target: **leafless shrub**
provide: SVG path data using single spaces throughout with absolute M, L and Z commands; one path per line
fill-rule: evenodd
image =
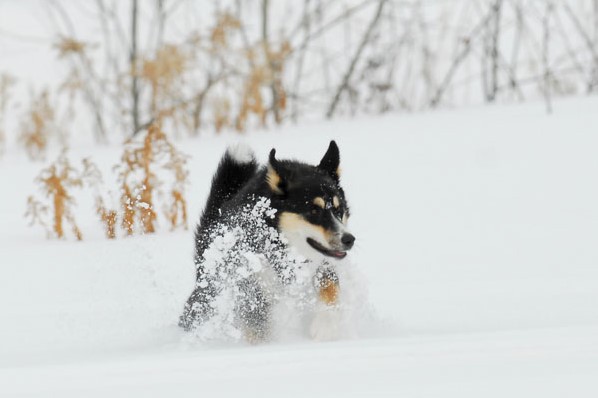
M 81 188 L 83 184 L 82 176 L 77 170 L 70 165 L 65 151 L 63 151 L 55 162 L 48 167 L 42 170 L 36 179 L 46 197 L 51 203 L 52 215 L 51 230 L 56 237 L 63 238 L 65 234 L 63 226 L 66 221 L 70 225 L 73 233 L 77 240 L 81 240 L 82 236 L 81 232 L 76 223 L 73 213 L 73 208 L 75 205 L 75 200 L 70 191 L 75 188 Z M 31 218 L 31 224 L 36 223 L 46 228 L 49 223 L 44 220 L 48 207 L 32 197 L 28 197 L 28 209 L 26 216 Z
M 122 156 L 120 164 L 114 167 L 119 171 L 119 183 L 121 187 L 121 204 L 122 218 L 121 225 L 127 235 L 132 235 L 135 231 L 135 225 L 139 225 L 141 233 L 154 233 L 156 229 L 156 224 L 157 217 L 155 199 L 160 183 L 156 173 L 161 169 L 168 170 L 174 177 L 174 182 L 170 192 L 172 200 L 168 208 L 167 216 L 173 229 L 178 225 L 186 225 L 186 202 L 184 198 L 185 186 L 187 180 L 186 159 L 172 144 L 157 124 L 152 124 L 148 129 L 141 145 L 136 145 L 131 141 L 127 146 Z
M 188 65 L 188 57 L 179 46 L 171 45 L 165 45 L 157 51 L 153 59 L 145 59 L 142 64 L 140 75 L 150 86 L 151 90 L 150 99 L 150 110 L 151 114 L 155 115 L 156 120 L 162 121 L 164 118 L 172 115 L 173 109 L 164 109 L 162 104 L 169 103 L 168 99 L 173 95 L 173 91 L 177 90 L 183 82 L 182 78 Z
M 89 51 L 97 46 L 79 40 L 74 37 L 74 32 L 70 32 L 70 35 L 60 35 L 53 48 L 57 51 L 59 59 L 68 62 L 69 66 L 69 72 L 66 76 L 65 80 L 60 84 L 60 93 L 68 93 L 70 106 L 73 107 L 74 96 L 78 93 L 81 94 L 85 104 L 93 116 L 95 124 L 96 139 L 103 142 L 106 138 L 106 131 L 103 110 L 104 97 L 107 93 L 104 82 L 100 81 L 94 63 L 90 57 Z M 66 12 L 62 12 L 61 15 L 65 16 Z M 114 76 L 113 79 L 118 79 L 118 76 Z M 72 24 L 69 19 L 69 24 Z
M 67 98 L 68 114 L 74 115 L 77 107 L 86 106 L 99 141 L 105 139 L 107 132 L 128 138 L 144 131 L 153 123 L 160 123 L 170 135 L 197 134 L 202 130 L 234 129 L 240 132 L 313 115 L 334 116 L 341 114 L 411 111 L 476 102 L 494 102 L 554 97 L 595 90 L 598 85 L 598 3 L 593 0 L 552 2 L 549 14 L 545 3 L 492 0 L 445 2 L 380 0 L 277 2 L 270 1 L 222 0 L 199 6 L 189 3 L 184 12 L 197 12 L 203 23 L 186 30 L 178 26 L 174 29 L 173 17 L 182 2 L 141 2 L 134 0 L 125 4 L 96 0 L 99 38 L 84 42 L 77 35 L 67 8 L 58 0 L 50 4 L 60 22 L 54 46 L 59 60 L 67 65 L 59 94 Z M 43 148 L 43 140 L 38 134 L 28 134 L 30 148 Z M 118 14 L 126 7 L 130 19 L 125 22 Z M 147 41 L 138 33 L 148 33 Z
M 38 160 L 44 158 L 49 139 L 54 132 L 55 111 L 50 103 L 48 90 L 45 90 L 37 96 L 33 98 L 29 109 L 24 116 L 21 124 L 20 141 L 31 159 Z

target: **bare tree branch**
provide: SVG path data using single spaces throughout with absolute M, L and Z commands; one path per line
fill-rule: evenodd
M 433 108 L 439 104 L 453 77 L 458 68 L 470 52 L 472 46 L 472 42 L 476 39 L 480 30 L 486 26 L 493 14 L 490 12 L 487 16 L 483 18 L 481 22 L 473 28 L 471 32 L 467 38 L 463 39 L 462 48 L 453 59 L 453 61 L 438 88 L 435 94 L 430 101 L 430 106 Z
M 138 13 L 138 0 L 132 0 L 131 7 L 131 46 L 129 59 L 131 78 L 132 119 L 133 121 L 133 135 L 140 131 L 139 118 L 139 92 L 138 81 L 137 58 L 137 35 Z
M 381 16 L 386 0 L 379 0 L 375 14 L 369 25 L 353 58 L 335 94 L 326 114 L 326 118 L 331 118 L 335 112 L 343 92 L 348 89 L 350 80 L 354 72 L 357 63 L 361 57 L 363 51 L 370 40 L 373 32 Z

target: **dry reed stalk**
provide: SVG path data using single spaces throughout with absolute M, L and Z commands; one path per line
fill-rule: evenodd
M 157 51 L 154 59 L 147 59 L 143 61 L 142 67 L 139 76 L 149 83 L 151 88 L 151 96 L 150 109 L 153 114 L 159 113 L 158 105 L 182 77 L 188 66 L 189 57 L 182 51 L 181 47 L 173 45 L 165 45 Z
M 210 41 L 212 45 L 214 51 L 228 48 L 228 36 L 231 31 L 237 30 L 241 28 L 241 22 L 234 16 L 228 13 L 224 13 L 217 15 L 215 24 L 211 31 L 210 36 Z
M 74 198 L 70 195 L 70 189 L 82 186 L 83 181 L 77 170 L 72 167 L 69 162 L 64 151 L 63 151 L 56 161 L 47 168 L 42 170 L 36 180 L 40 184 L 42 189 L 50 200 L 52 205 L 52 225 L 51 229 L 59 239 L 65 237 L 64 226 L 65 220 L 71 227 L 73 233 L 78 240 L 82 240 L 82 234 L 77 225 L 72 212 L 75 202 Z M 36 211 L 42 208 L 31 197 L 28 202 L 30 213 L 32 220 L 39 219 L 40 213 Z M 43 226 L 46 223 L 40 222 Z
M 123 182 L 122 189 L 121 199 L 120 203 L 122 208 L 122 215 L 121 226 L 125 231 L 128 236 L 133 235 L 134 231 L 135 219 L 135 213 L 136 215 L 134 204 L 135 200 L 127 184 Z
M 102 199 L 98 197 L 96 204 L 96 210 L 104 226 L 106 237 L 109 239 L 116 239 L 116 234 L 117 216 L 118 214 L 116 210 L 107 209 L 104 204 Z
M 54 44 L 54 48 L 58 50 L 59 56 L 61 58 L 66 57 L 73 54 L 80 55 L 84 53 L 88 46 L 88 44 L 69 37 L 60 37 L 58 41 Z
M 42 159 L 44 157 L 48 142 L 48 139 L 52 132 L 52 127 L 55 117 L 55 113 L 53 108 L 50 104 L 48 91 L 44 90 L 39 96 L 33 99 L 29 109 L 21 123 L 20 142 L 25 148 L 30 158 L 34 160 Z
M 278 51 L 274 51 L 269 43 L 262 43 L 260 47 L 262 51 L 248 51 L 247 56 L 248 60 L 252 68 L 245 82 L 242 97 L 240 109 L 235 124 L 235 128 L 240 132 L 245 130 L 249 116 L 253 114 L 257 116 L 260 122 L 261 127 L 265 127 L 268 113 L 272 113 L 274 117 L 274 121 L 278 124 L 282 121 L 282 113 L 286 108 L 286 94 L 282 82 L 284 67 L 286 61 L 291 52 L 290 44 L 286 41 L 283 41 Z M 269 87 L 272 93 L 272 102 L 270 107 L 267 107 L 264 102 L 262 91 L 265 87 Z M 261 63 L 255 62 L 256 54 L 263 54 L 264 61 Z
M 259 118 L 261 127 L 265 127 L 267 111 L 264 105 L 261 89 L 264 85 L 266 81 L 266 75 L 267 71 L 265 67 L 254 67 L 244 85 L 241 106 L 235 124 L 235 128 L 240 132 L 245 131 L 248 117 L 253 113 Z
M 187 230 L 187 209 L 186 202 L 181 192 L 174 190 L 171 193 L 172 198 L 172 202 L 169 210 L 167 210 L 166 214 L 171 225 L 171 229 L 174 230 L 178 225 L 182 225 Z
M 65 224 L 68 224 L 77 240 L 82 240 L 82 233 L 77 225 L 73 211 L 76 202 L 70 192 L 75 188 L 82 188 L 84 184 L 91 187 L 99 188 L 102 180 L 101 173 L 95 164 L 89 159 L 83 159 L 81 173 L 70 164 L 64 149 L 56 161 L 41 171 L 35 181 L 40 185 L 42 190 L 50 203 L 46 205 L 32 196 L 28 197 L 26 217 L 30 217 L 30 225 L 39 224 L 48 232 L 48 237 L 53 235 L 62 239 L 65 235 Z M 47 221 L 48 211 L 51 207 L 52 212 Z
M 187 219 L 186 203 L 184 197 L 184 187 L 187 181 L 188 172 L 185 168 L 187 158 L 178 151 L 170 142 L 167 137 L 157 124 L 152 124 L 148 129 L 141 145 L 137 147 L 128 147 L 122 156 L 121 165 L 116 166 L 121 170 L 119 175 L 121 188 L 121 204 L 123 216 L 121 225 L 128 235 L 134 234 L 134 224 L 139 223 L 143 233 L 152 233 L 156 231 L 155 223 L 157 219 L 154 200 L 156 196 L 156 190 L 160 182 L 155 172 L 160 168 L 168 170 L 174 175 L 174 182 L 171 193 L 172 202 L 166 213 L 173 229 L 180 224 L 186 227 Z M 164 163 L 163 159 L 168 159 Z
M 212 104 L 214 115 L 213 121 L 216 132 L 220 132 L 222 129 L 230 127 L 230 113 L 231 109 L 230 102 L 226 99 L 215 99 Z

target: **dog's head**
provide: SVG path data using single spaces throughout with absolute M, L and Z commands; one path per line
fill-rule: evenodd
M 353 246 L 355 238 L 348 230 L 349 209 L 340 182 L 339 165 L 340 159 L 339 148 L 332 140 L 327 151 L 318 165 L 314 166 L 294 161 L 276 159 L 274 148 L 270 153 L 266 179 L 269 188 L 272 192 L 273 205 L 278 210 L 277 214 L 278 228 L 288 240 L 291 245 L 298 249 L 301 254 L 311 259 L 331 258 L 342 259 Z

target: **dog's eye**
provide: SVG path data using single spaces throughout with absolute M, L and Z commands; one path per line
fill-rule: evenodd
M 311 214 L 314 215 L 319 215 L 322 211 L 322 209 L 320 207 L 316 206 L 311 209 Z

